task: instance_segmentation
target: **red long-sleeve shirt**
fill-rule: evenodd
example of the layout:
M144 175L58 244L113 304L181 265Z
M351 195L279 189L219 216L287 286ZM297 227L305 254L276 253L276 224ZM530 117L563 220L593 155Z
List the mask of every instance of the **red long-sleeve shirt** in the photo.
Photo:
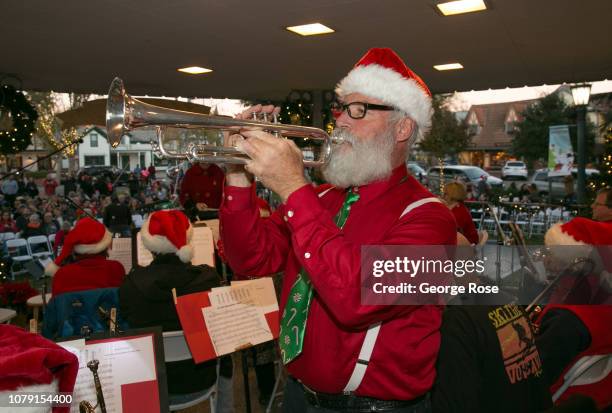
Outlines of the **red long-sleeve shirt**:
M461 202L455 205L451 210L457 224L457 230L467 238L471 244L477 244L479 240L478 233L475 226L470 213L466 206Z
M211 164L205 169L199 164L193 166L187 170L181 184L179 198L182 206L189 200L195 203L204 203L211 208L219 208L221 202L222 192L222 187L224 179L224 172L217 165Z
M381 399L398 400L414 399L429 390L435 377L435 362L440 340L438 331L441 321L441 308L434 306L382 306L362 305L360 301L360 245L454 245L456 241L455 222L449 210L442 203L427 203L413 210L400 219L401 214L410 203L433 196L406 172L403 166L395 169L389 179L356 188L361 198L351 206L351 211L343 230L338 229L333 220L345 198L345 190L333 189L318 197L313 187L306 185L293 193L289 198L270 218L260 220L253 188L226 187L220 215L222 236L229 262L237 274L264 275L285 269L280 307L282 312L299 270L303 267L307 270L315 290L309 312L302 354L286 366L289 372L309 387L319 392L342 393L353 370L368 327L377 321L383 323L364 378L355 394Z

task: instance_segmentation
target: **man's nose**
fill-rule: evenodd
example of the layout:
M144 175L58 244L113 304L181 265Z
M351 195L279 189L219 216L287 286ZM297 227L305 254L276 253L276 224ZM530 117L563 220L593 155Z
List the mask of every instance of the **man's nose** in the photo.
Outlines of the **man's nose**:
M340 114L336 119L336 126L342 128L349 128L352 120L348 114L348 110L343 110Z

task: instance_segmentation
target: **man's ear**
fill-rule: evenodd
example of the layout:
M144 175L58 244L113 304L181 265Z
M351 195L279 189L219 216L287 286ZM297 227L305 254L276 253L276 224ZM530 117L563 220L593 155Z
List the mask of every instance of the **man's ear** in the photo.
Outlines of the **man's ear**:
M410 139L413 133L416 126L415 121L407 117L405 117L396 123L395 134L396 142L404 142Z

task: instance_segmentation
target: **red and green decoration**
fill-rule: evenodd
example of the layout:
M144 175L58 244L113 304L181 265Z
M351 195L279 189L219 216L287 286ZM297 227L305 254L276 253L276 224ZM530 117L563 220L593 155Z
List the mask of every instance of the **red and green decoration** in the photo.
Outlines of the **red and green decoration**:
M17 90L12 85L4 85L0 87L0 154L6 155L20 152L26 149L31 143L31 139L35 129L36 122L38 115L35 109L23 93Z

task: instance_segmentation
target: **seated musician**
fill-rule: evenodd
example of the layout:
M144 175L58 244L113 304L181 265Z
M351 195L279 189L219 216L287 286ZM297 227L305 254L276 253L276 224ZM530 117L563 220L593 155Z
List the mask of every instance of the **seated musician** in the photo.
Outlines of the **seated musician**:
M142 240L145 247L154 254L154 259L148 267L137 267L126 276L119 290L121 314L132 328L137 327L162 326L164 331L182 330L173 300L172 289L176 289L176 295L182 295L209 290L220 285L219 277L215 270L207 265L195 266L191 264L193 249L191 242L193 229L185 214L176 210L154 211L144 223L141 229ZM210 388L216 381L216 360L196 365L191 359L167 364L168 390L171 395L195 393Z
M53 276L52 291L53 296L64 293L102 288L120 287L126 271L120 262L107 259L107 250L111 244L112 240L111 234L102 223L88 217L79 220L71 231L66 235L61 253L55 260L47 265L44 274ZM64 264L69 258L73 259L71 263Z

